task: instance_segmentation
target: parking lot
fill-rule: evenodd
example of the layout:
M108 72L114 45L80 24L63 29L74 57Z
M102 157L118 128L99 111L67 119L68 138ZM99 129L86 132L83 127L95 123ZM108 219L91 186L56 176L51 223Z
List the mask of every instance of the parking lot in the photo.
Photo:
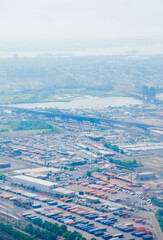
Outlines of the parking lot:
M74 200L64 198L58 199L52 196L46 196L42 194L38 193L33 193L30 191L24 190L19 187L13 187L4 185L6 186L1 186L1 196L0 200L3 204L1 206L1 210L5 211L5 204L9 201L14 203L16 199L20 199L24 201L30 200L31 204L29 211L19 207L15 207L15 204L10 204L11 206L9 210L6 205L6 210L7 214L15 216L20 219L31 220L39 217L45 220L52 222L56 222L67 225L68 229L72 231L77 231L79 232L88 239L91 239L93 236L99 239L109 239L113 238L118 234L125 239L139 239L144 236L152 233L151 229L149 225L147 225L148 219L142 213L139 217L139 213L131 212L127 210L122 208L120 204L116 204L117 208L116 211L110 211L109 208L113 205L107 205L108 201L104 199L102 201L100 204L91 204L85 205L80 202L80 199L75 198ZM135 221L141 218L140 223ZM133 236L133 234L137 234L140 236ZM145 223L141 223L144 221Z

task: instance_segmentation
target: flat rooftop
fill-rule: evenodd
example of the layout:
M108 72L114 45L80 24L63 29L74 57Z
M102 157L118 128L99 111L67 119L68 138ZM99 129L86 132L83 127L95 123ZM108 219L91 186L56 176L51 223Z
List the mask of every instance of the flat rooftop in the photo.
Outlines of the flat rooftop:
M52 182L39 179L23 175L19 175L17 176L13 176L12 179L23 180L33 183L35 183L50 187L54 186L55 184Z
M32 173L30 174L38 173L36 174L40 173L51 172L56 173L60 173L61 170L56 168L50 167L41 167L37 168L23 169L14 171L15 174L27 174Z
M56 191L61 193L68 194L74 193L74 191L64 188L60 187L56 188L51 190L54 191Z

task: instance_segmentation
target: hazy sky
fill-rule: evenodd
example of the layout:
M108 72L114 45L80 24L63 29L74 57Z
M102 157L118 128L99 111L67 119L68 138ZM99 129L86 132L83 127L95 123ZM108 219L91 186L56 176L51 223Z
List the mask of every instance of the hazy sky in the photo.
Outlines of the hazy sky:
M163 0L0 0L0 39L28 39L51 38L55 39L66 38L108 37L125 36L151 36L155 37L159 36L163 36Z

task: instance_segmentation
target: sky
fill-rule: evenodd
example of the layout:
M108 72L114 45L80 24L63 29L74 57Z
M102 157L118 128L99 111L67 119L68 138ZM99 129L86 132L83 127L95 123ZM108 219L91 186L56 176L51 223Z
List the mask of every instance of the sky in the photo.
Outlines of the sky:
M163 0L0 0L0 40L9 39L57 39L90 38L129 37L156 37L163 36Z

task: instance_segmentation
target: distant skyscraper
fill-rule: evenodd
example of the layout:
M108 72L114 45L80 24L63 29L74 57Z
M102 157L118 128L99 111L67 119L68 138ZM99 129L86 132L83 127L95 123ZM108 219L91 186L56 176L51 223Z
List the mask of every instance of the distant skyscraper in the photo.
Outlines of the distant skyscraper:
M153 102L155 100L156 94L156 88L155 87L143 86L142 87L142 91L143 99L148 102Z
M142 88L142 92L143 96L148 96L148 86L143 86Z
M156 94L156 90L155 87L150 87L149 90L149 94L148 92L149 98L155 98Z
M15 52L12 56L13 60L17 60L18 57L16 53Z

